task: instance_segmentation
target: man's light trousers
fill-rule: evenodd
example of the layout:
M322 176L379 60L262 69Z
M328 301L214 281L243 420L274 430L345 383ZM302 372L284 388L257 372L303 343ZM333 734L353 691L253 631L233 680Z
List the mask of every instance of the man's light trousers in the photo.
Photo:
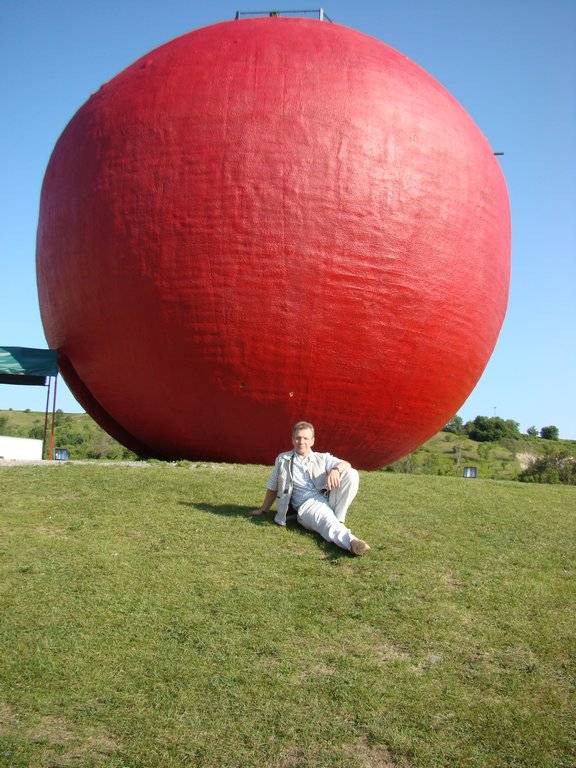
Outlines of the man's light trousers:
M344 524L348 509L358 491L359 483L359 476L357 471L352 468L343 473L339 487L330 492L328 498L320 493L316 496L305 501L298 509L297 520L304 527L320 534L324 539L350 551L351 542L356 538Z

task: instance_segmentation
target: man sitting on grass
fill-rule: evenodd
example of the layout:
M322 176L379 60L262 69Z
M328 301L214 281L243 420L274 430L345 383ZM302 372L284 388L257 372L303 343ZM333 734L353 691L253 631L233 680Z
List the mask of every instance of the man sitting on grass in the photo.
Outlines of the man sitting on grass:
M350 464L327 453L315 453L311 450L314 443L314 427L309 422L300 421L294 427L292 433L293 451L280 454L276 459L262 506L250 514L255 516L267 513L277 497L277 512L273 521L280 525L286 525L286 518L290 507L297 512L297 521L304 527L318 533L326 540L357 555L363 555L371 549L366 542L354 536L344 524L347 511L358 490L359 474Z

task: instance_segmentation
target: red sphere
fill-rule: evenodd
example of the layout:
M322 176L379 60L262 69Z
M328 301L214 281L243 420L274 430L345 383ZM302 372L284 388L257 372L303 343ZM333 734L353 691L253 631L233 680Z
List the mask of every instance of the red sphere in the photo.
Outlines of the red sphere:
M377 468L411 451L445 424L470 393L489 359L505 314L509 275L509 207L503 175L486 140L460 105L425 71L383 43L340 25L304 19L265 18L223 23L189 33L149 53L106 84L78 111L59 139L48 166L42 192L37 255L41 311L48 342L58 350L65 379L82 404L103 427L131 448L157 456L267 463L289 443L290 425L302 418L316 423L317 445L364 468Z

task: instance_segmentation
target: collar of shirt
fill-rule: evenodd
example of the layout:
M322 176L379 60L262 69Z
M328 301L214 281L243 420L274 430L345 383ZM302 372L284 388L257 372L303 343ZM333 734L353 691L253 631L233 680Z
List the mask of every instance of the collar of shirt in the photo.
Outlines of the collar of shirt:
M305 457L301 457L294 451L294 463L306 469L307 469L311 462L313 458L313 451L311 450Z

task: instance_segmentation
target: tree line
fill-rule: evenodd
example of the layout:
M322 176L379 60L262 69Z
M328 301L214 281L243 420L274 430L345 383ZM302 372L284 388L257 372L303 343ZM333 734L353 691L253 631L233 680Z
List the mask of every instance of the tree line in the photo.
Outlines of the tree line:
M464 423L463 419L457 415L452 418L445 427L443 431L464 436L481 443L496 442L505 438L515 440L523 437L538 438L548 441L559 441L559 428L555 425L544 426L539 430L534 426L529 427L525 436L520 432L519 425L516 421L495 416L494 417L478 416L474 419ZM552 442L551 447L544 455L536 456L530 464L518 474L518 480L524 482L557 483L576 485L576 458L564 447L552 447Z
M455 415L445 426L443 431L460 435L464 435L477 442L494 442L504 438L518 439L524 436L520 431L519 423L511 419L503 419L499 417L476 416L473 420L464 422L461 416ZM539 431L535 426L530 426L525 434L529 437L539 437L546 440L559 440L559 428L554 425L543 426Z
M556 444L560 436L557 426L548 426L538 430L534 427L527 431L528 437L544 439L541 448L546 447L546 454L538 457L525 469L518 474L516 470L511 474L506 461L502 461L499 469L495 451L499 451L498 441L515 455L516 450L510 441L525 437L520 433L518 421L496 417L478 416L465 424L460 416L454 416L442 431L469 438L479 443L477 451L469 455L464 445L457 442L452 448L452 455L427 453L425 446L389 467L388 471L412 472L416 471L428 474L459 474L464 462L476 464L478 459L485 468L481 471L501 473L487 476L505 477L530 482L561 483L576 484L576 461L567 449L574 453L574 446L568 442ZM133 460L139 458L107 434L89 416L70 416L58 409L55 421L56 427L55 446L68 449L71 459L84 459ZM26 426L0 413L0 434L43 439L44 419L31 415L31 419Z

